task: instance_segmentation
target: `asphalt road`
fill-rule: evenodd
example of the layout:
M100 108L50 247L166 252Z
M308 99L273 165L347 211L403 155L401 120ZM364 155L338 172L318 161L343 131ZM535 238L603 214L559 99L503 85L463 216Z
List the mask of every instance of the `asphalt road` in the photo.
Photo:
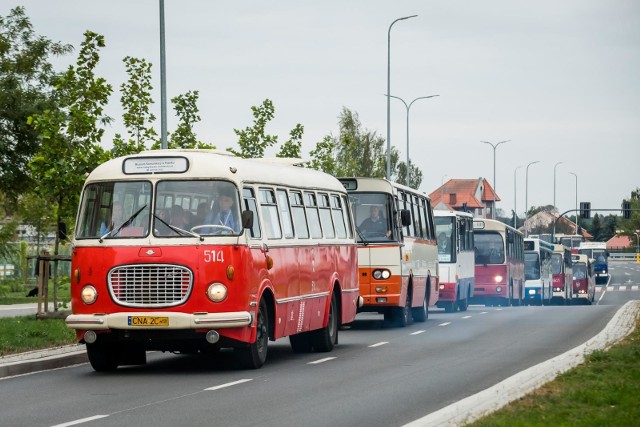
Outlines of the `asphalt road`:
M43 426L84 424L94 426L172 426L176 425L203 426L400 426L484 389L520 371L572 349L600 332L624 302L640 298L640 265L619 262L611 265L612 277L608 286L599 287L595 306L566 306L488 308L472 305L467 313L447 314L440 310L431 311L428 322L401 329L384 327L379 315L360 314L349 330L340 330L340 344L332 353L292 354L287 339L270 344L267 364L261 370L245 371L235 368L230 352L211 358L151 353L145 366L121 368L112 374L97 374L87 364L0 380L0 424L10 426Z

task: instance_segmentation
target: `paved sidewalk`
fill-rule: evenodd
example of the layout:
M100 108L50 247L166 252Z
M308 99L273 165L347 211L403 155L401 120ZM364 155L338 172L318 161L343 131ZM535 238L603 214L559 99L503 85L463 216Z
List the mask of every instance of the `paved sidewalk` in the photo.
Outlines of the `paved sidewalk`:
M1 378L52 369L84 363L88 362L85 345L81 344L75 344L73 345L63 346L0 357L0 378Z

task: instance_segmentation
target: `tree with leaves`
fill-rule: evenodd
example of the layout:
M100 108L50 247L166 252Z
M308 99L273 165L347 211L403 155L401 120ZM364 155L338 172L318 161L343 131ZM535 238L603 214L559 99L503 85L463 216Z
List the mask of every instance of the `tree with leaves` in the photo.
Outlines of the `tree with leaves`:
M240 150L230 148L227 150L238 156L245 158L258 158L263 157L266 149L271 147L277 143L277 136L266 133L266 126L273 118L275 113L275 109L271 100L265 99L260 106L252 106L251 108L254 119L253 125L245 128L244 130L234 129L234 131L239 138L238 143Z
M56 108L51 101L52 79L56 76L48 57L67 54L72 50L71 46L55 42L45 37L36 35L23 7L15 7L6 17L0 16L0 189L6 196L5 200L8 207L15 204L20 194L32 186L33 182L30 178L28 164L38 149L39 145L39 134L27 123L28 117L34 114L41 114L44 110Z

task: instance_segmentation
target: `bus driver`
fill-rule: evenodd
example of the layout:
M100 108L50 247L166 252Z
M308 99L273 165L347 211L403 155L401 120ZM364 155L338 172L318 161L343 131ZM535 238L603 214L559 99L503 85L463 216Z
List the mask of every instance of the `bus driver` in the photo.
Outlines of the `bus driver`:
M375 235L379 235L388 237L391 236L391 231L388 229L386 220L380 214L380 208L376 205L372 205L370 208L370 216L363 221L362 222L359 227L360 231L366 234Z

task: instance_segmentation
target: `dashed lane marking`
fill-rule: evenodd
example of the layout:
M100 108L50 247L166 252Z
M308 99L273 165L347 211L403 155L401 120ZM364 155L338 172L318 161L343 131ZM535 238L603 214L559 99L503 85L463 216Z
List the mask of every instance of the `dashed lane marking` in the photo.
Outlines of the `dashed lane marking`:
M243 379L236 381L208 388L204 389L206 391L212 391L220 389L229 387L243 383L248 382L253 380L251 379Z
M425 332L425 330L420 330L418 331L416 331L409 334L411 335L417 335Z
M387 342L378 342L380 343L376 343L369 346L369 348L371 348L378 347L389 343Z
M337 358L335 357L328 357L326 358L325 358L310 362L307 364L318 364L326 362Z
M452 323L450 322L445 322L438 325L441 326L446 326Z
M54 427L66 427L84 423L92 421L110 416L108 415L96 415L94 416L85 418L60 424L53 426Z

